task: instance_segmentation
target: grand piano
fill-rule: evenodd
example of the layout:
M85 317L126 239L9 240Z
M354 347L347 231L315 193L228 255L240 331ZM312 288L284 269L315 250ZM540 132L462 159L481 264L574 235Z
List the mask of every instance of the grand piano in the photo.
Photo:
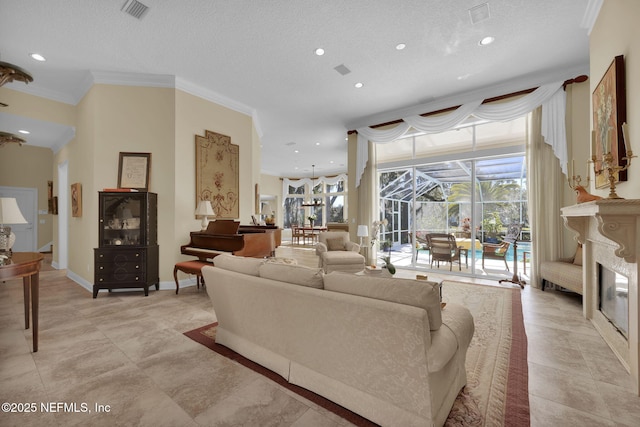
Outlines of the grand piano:
M190 233L190 243L181 246L181 254L196 256L202 262L224 253L230 253L238 256L262 258L274 255L276 246L280 243L278 238L280 229L276 227L240 226L239 221L229 220L217 220L209 222L207 230Z

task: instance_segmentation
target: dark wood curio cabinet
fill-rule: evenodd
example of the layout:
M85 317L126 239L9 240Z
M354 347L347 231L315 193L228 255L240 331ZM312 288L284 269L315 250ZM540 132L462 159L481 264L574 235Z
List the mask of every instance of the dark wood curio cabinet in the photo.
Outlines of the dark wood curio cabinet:
M157 194L148 192L99 192L99 247L94 249L94 275L93 298L96 298L100 289L140 288L144 289L145 296L148 296L149 287L154 285L159 290L159 249L157 243Z

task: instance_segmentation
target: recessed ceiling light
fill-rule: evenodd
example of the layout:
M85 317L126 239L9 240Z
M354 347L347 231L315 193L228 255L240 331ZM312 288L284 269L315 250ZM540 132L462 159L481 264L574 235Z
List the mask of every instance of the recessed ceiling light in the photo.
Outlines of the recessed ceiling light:
M30 53L29 56L33 59L37 61L43 62L46 61L46 58L40 54L36 53Z
M402 50L406 48L406 44L404 43L400 43L398 44L397 44L395 48L397 49L395 50Z
M321 56L324 55L325 51L323 48L318 48L314 51L317 56Z
M315 145L318 146L320 145L320 142L316 142Z
M363 83L359 82L354 85L357 88L361 88L363 87Z
M299 150L295 149L297 150L294 150L294 153L299 153Z
M31 133L27 130L19 130L18 132L22 134L29 134Z
M328 163L332 164L335 162L332 160Z
M485 46L490 44L494 42L495 41L495 37L491 36L487 36L480 40L479 43L480 46Z

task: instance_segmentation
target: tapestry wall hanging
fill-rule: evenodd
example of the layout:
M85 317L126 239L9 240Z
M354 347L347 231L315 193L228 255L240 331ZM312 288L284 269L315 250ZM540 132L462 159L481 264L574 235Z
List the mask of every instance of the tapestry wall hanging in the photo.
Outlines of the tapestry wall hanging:
M231 143L231 137L206 130L204 136L196 135L195 139L196 147L196 207L200 200L207 200L211 202L216 218L225 219L239 219L239 146Z
M593 125L595 134L593 143L595 151L596 162L595 166L596 174L596 188L609 187L608 175L602 161L605 154L611 153L615 165L624 165L622 158L626 156L622 129L622 125L626 120L626 104L624 56L616 56L596 87L592 95L593 113ZM627 171L617 173L616 181L627 181Z

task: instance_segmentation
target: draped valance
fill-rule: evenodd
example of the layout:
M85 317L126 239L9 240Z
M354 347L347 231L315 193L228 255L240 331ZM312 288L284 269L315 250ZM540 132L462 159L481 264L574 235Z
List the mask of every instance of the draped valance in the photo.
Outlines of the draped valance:
M346 189L347 175L345 174L341 174L333 177L324 177L324 176L312 179L312 178L291 179L287 178L283 178L283 195L286 197L289 193L289 187L298 188L302 186L307 184L311 186L316 185L322 183L329 185L336 185L341 181L345 181L345 187Z
M408 132L410 128L427 133L438 133L446 131L459 125L470 116L493 121L509 121L522 116L542 105L543 112L542 123L542 133L546 142L553 147L555 155L559 158L563 173L567 173L567 147L565 127L565 118L566 100L562 82L555 82L538 87L532 92L520 98L508 102L488 104L483 104L481 100L470 102L462 105L450 113L425 117L418 115L403 117L403 121L393 128L380 130L369 127L357 128L356 187L359 187L361 178L368 160L367 140L376 143L388 143L396 140Z

